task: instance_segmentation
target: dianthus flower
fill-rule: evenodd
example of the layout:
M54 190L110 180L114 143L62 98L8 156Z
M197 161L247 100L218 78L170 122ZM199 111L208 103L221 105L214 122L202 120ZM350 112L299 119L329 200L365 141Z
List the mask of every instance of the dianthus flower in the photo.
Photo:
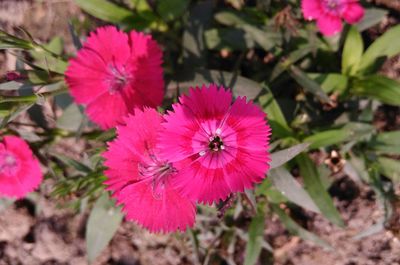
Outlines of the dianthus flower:
M233 192L242 192L253 187L254 183L259 183L264 179L269 166L270 157L268 151L270 132L266 119L266 114L256 105L252 102L247 102L246 97L239 97L232 103L232 93L222 87L218 88L214 85L195 89L191 88L189 94L181 96L178 103L173 105L173 111L168 112L165 116L165 120L162 124L163 130L160 136L160 154L162 159L172 162L179 172L171 181L181 194L193 200L210 204L226 197Z
M164 93L164 86L162 65L162 52L155 41L148 35L134 31L127 34L112 26L106 26L99 28L89 36L75 58L71 59L66 74L66 81L70 89L71 94L77 103L86 105L86 112L90 119L104 129L108 129L122 122L122 118L133 111L135 107L141 107L145 106L156 107L161 104Z
M347 23L352 24L356 23L360 21L364 15L364 10L357 0L302 0L301 6L303 14L305 19L310 20L316 20L318 27L322 34L329 36L337 33L342 30L342 19L344 19Z
M12 198L19 198L23 197L28 193L32 191L39 186L43 178L39 162L36 157L34 157L31 150L26 142L20 138L15 136L4 136L2 141L0 143L0 197L4 196Z
M171 163L160 158L156 145L161 126L162 116L154 109L145 108L143 112L136 109L134 116L130 115L125 120L126 126L117 126L118 137L108 145L108 151L104 153L105 165L109 168L105 172L108 179L105 183L112 192L118 203L123 205L123 210L126 214L127 219L135 221L152 232L170 232L178 230L183 231L194 224L195 216L195 206L191 201L183 197L169 184L176 174L176 170Z

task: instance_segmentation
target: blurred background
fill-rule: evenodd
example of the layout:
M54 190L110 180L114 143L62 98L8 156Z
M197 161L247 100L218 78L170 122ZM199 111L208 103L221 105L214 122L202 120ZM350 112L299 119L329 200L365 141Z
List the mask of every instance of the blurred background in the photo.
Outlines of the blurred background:
M314 22L305 21L301 14L300 1L248 0L203 1L187 0L0 0L0 29L27 42L42 45L53 53L51 57L39 50L20 47L17 41L8 46L0 41L0 88L1 96L9 96L10 72L23 69L32 69L32 65L56 74L44 77L38 82L29 77L19 82L20 96L31 88L40 86L51 91L60 91L50 98L16 102L1 109L2 132L17 134L29 141L46 170L46 179L39 190L18 201L0 199L0 264L54 265L103 264L136 265L178 264L383 265L400 264L400 92L400 0L379 0L359 1L366 9L364 19L352 27L345 25L342 32L332 37L321 36ZM88 222L93 211L114 209L112 205L102 205L103 178L99 155L104 148L104 141L112 138L112 133L100 131L88 123L81 110L71 100L62 79L63 70L68 58L74 55L87 34L100 25L115 24L125 30L134 29L151 33L163 48L165 76L167 82L165 107L176 100L177 93L197 84L215 82L231 87L236 95L244 95L260 104L268 115L273 132L271 147L275 164L267 179L252 194L240 194L214 207L200 206L196 225L193 230L180 234L151 234L132 223L124 221L119 213ZM88 226L106 228L94 235L101 243L87 246ZM285 155L291 158L305 150L291 161L277 152L292 147Z

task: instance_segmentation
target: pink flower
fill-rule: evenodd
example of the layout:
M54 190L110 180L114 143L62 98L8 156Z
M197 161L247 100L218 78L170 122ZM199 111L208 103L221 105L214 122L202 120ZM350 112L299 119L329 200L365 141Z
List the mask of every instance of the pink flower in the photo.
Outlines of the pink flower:
M361 20L364 15L364 10L357 0L302 0L301 6L304 17L308 20L316 20L318 28L323 34L328 36L336 34L342 30L342 17L347 23L352 24L356 23Z
M176 176L176 169L167 161L160 159L158 151L156 147L156 137L160 131L162 118L156 110L145 108L143 112L137 109L134 116L129 115L126 119L126 126L117 126L118 138L109 144L108 151L103 154L104 158L106 159L105 164L108 168L104 173L109 177L105 183L111 191L119 204L124 204L123 210L126 214L127 219L133 220L153 232L169 232L178 230L182 231L194 224L195 216L195 207L193 203L187 199L182 197L170 184L171 180Z
M114 26L102 27L91 33L83 47L78 53L76 58L70 60L69 66L66 72L66 81L76 102L87 106L86 111L91 120L98 124L103 129L108 129L122 122L122 118L129 113L132 113L135 107L141 107L145 106L156 107L161 104L164 92L164 86L162 65L162 52L155 41L148 35L132 31L128 34L120 31Z
M268 151L268 143L270 135L270 128L266 122L266 114L257 106L251 102L247 102L245 97L239 97L232 104L232 93L222 87L218 89L216 84L190 90L189 95L180 96L180 103L172 105L174 110L165 115L164 130L160 138L160 154L163 159L172 162L179 172L172 180L173 184L183 196L210 204L220 199L225 199L231 192L242 192L253 187L254 183L258 183L263 180L269 167L268 163L270 159Z
M20 198L37 188L41 182L43 177L39 162L33 155L27 143L23 140L15 136L4 136L2 142L0 142L0 197L2 196Z

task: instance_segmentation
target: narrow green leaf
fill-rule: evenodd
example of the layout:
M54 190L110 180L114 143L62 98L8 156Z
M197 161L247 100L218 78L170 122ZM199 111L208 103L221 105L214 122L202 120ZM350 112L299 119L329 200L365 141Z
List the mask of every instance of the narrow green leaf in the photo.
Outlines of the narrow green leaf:
M107 193L104 193L96 202L89 216L86 228L86 240L88 259L89 263L92 263L108 244L116 232L122 220L123 216L119 209L115 207L113 201L109 197Z
M400 161L398 160L393 159L385 157L378 157L378 162L380 166L380 173L391 179L393 182L400 183Z
M377 134L375 138L371 141L369 143L370 148L371 148L377 152L392 155L400 155L400 141L399 143L400 135L400 131L392 131L390 132L385 132Z
M34 48L36 46L31 41L25 40L12 35L7 33L7 32L0 30L0 50L3 49L18 49L29 50Z
M400 53L400 45L395 45L400 42L400 24L391 28L387 31L380 37L371 44L363 55L360 63L359 72L365 74L369 73L373 73L378 70L381 66L385 58L389 58L396 55Z
M307 44L298 48L298 49L290 53L289 54L286 59L281 62L278 63L274 68L271 74L270 81L272 81L289 68L290 66L298 61L303 58L311 52L313 48L312 45Z
M271 205L271 206L273 210L278 216L288 231L292 234L298 236L304 240L312 242L331 251L333 248L325 241L314 234L308 231L299 225L289 216L281 209L280 209L278 205L272 204Z
M227 11L223 11L218 13L214 16L216 20L220 23L228 26L232 26L244 30L249 36L251 38L261 47L265 50L269 50L273 48L282 43L282 38L281 33L275 31L271 28L265 30L261 29L256 26L251 24L244 18L239 16L239 13L235 12Z
M187 8L190 2L190 0L171 0L167 1L158 1L157 10L157 11L160 15L165 21L170 21L178 18L181 17Z
M400 106L400 83L394 80L383 76L377 75L371 75L364 78L355 80L354 81L350 91L356 95L369 97L373 99L376 99L382 102L387 104L396 106Z
M346 39L342 55L342 74L347 75L352 75L356 73L358 69L359 64L363 54L364 46L362 38L356 27L351 26Z
M292 202L308 210L315 212L320 213L319 209L306 191L302 187L294 178L289 171L282 167L278 167L269 171L268 175L272 182L275 187L286 197Z
M53 154L56 158L63 162L64 164L73 168L80 172L87 174L93 173L93 169L91 168L87 165L79 161L78 161L66 156L58 154Z
M292 135L292 130L289 126L284 116L278 103L271 92L267 86L263 87L269 92L257 98L259 101L262 107L267 114L269 123L275 136L283 138Z
M265 217L265 211L260 207L259 207L257 215L253 218L250 224L249 228L247 245L246 245L244 265L253 265L257 263L259 256L261 252L264 239Z
M272 169L277 168L283 165L305 150L309 147L309 143L302 143L304 144L299 144L283 150L281 150L271 154L271 158L270 167Z
M126 21L130 18L134 18L133 13L129 10L106 0L75 0L76 3L85 11L91 15L102 20L109 22L116 23L120 23Z
M365 9L365 13L363 19L355 25L359 31L363 31L377 24L387 15L388 11L383 9L373 8L367 8L369 9Z
M321 86L322 90L326 93L336 92L342 95L345 91L348 85L348 80L347 76L341 74L335 73L330 73L326 74L320 73L307 73L308 77L315 81Z
M239 50L244 51L250 48L255 47L255 43L253 39L241 29L229 28L214 28L209 30L205 31L205 36L204 34L206 44L209 49L214 50L219 50L226 49L236 51L234 50Z
M206 66L207 50L205 47L205 40L204 31L208 26L212 18L214 3L208 0L196 3L190 10L188 22L185 25L182 37L183 55L183 63L185 68L190 69L199 68L203 68ZM167 1L163 1L161 2L170 3Z
M343 221L339 213L335 207L332 199L329 194L325 189L318 174L317 168L313 162L308 156L307 154L301 154L296 157L300 170L300 173L304 181L305 187L308 192L310 196L318 207L323 215L334 224L340 227L344 227Z
M61 129L62 129L75 132L79 129L81 124L82 124L84 118L82 110L75 104L70 104L64 111L62 115L58 118L56 122L56 126Z
M303 142L311 143L310 148L314 149L318 148L325 147L353 140L358 140L358 141L362 140L367 136L371 134L374 130L373 126L368 124L360 123L349 123L340 129L329 130L321 132L319 132L305 138Z
M182 92L188 91L190 87L195 87L200 84L207 83L214 83L223 85L228 88L228 85L234 83L231 87L234 97L242 96L246 96L247 100L254 99L261 92L262 88L260 84L250 79L240 76L238 76L230 72L214 70L199 69L194 72L183 72L178 75L178 80L171 82L168 88L170 90L174 90L178 88Z
M324 103L329 103L332 101L331 100L328 96L322 89L318 83L308 77L307 74L294 65L291 65L289 69L290 74L296 81L299 84L307 91L313 94Z

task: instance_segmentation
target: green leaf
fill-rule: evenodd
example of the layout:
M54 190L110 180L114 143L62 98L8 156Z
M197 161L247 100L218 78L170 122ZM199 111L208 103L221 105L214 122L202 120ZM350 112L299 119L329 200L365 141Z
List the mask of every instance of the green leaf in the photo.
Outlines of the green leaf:
M35 46L33 42L32 44L32 41L25 40L14 36L4 31L0 30L0 50L3 49L14 49L12 48L18 49L29 50L34 48Z
M89 263L92 263L108 244L116 232L122 220L123 216L119 209L115 207L113 201L109 197L107 193L104 193L96 202L89 216L86 228L86 239L87 251Z
M275 31L271 28L264 30L257 27L249 23L243 18L239 16L238 12L223 11L218 13L214 16L216 20L220 23L228 26L232 26L244 30L249 36L256 43L265 50L269 50L275 47L280 45L282 42L282 38L281 33Z
M264 239L265 216L265 213L262 207L258 207L258 212L256 216L252 220L249 227L248 238L247 245L246 245L244 265L253 265L257 263L259 256L261 252Z
M178 75L178 80L174 81L169 84L168 90L175 90L179 87L180 92L185 92L189 90L190 87L195 87L200 84L207 83L211 83L220 84L231 88L234 96L236 97L241 96L246 96L247 100L254 99L259 94L262 89L261 85L253 80L224 71L199 69L194 72L183 72Z
M284 116L278 103L271 92L267 86L263 86L269 92L259 97L258 99L262 107L268 116L268 121L275 136L283 138L292 135L292 130L289 126Z
M363 31L377 24L387 15L388 11L387 11L383 9L373 8L367 8L369 9L365 9L365 13L363 19L355 25L359 31Z
M348 85L348 80L347 76L341 74L335 73L330 73L326 74L320 73L308 73L307 75L313 80L317 82L325 93L337 92L342 95L345 91Z
M377 134L375 138L371 141L369 143L370 148L371 148L377 152L380 153L388 154L393 155L400 155L400 142L398 141L400 138L400 131L392 131L390 132L385 132Z
M310 148L315 149L345 142L353 140L363 140L367 136L373 133L374 127L371 125L363 123L357 123L353 122L355 123L350 123L346 124L343 128L339 129L330 130L319 132L305 138L303 142L311 143Z
M64 111L62 115L57 119L56 125L58 128L70 131L77 132L80 127L84 119L83 113L81 109L75 104L70 104Z
M188 69L199 68L203 68L206 66L207 56L207 51L205 47L205 40L204 31L208 26L212 18L213 10L214 5L212 1L204 1L196 3L190 10L188 22L185 25L184 31L182 36L183 56L183 63L184 67ZM167 3L169 1L162 1Z
M312 242L318 245L319 246L326 248L328 250L333 250L333 248L325 241L320 238L314 234L308 231L299 225L278 206L279 205L271 204L271 206L273 210L278 216L286 228L291 234L296 235L303 239L304 240Z
M265 179L264 180L261 184L256 187L256 192L254 193L258 196L263 195L268 198L268 202L277 204L284 203L288 201L287 197L284 196L281 191L278 190L273 184L270 178L269 177Z
M332 199L329 194L325 189L318 174L317 168L313 162L308 156L307 154L301 154L295 157L300 169L300 173L304 181L304 185L310 196L318 207L323 215L334 224L340 227L344 227L343 221L339 213L335 207Z
M190 0L171 0L167 1L158 1L157 10L157 11L160 15L165 21L170 21L178 18L181 17L187 8L190 2Z
M332 101L331 100L328 96L322 89L318 83L308 77L307 74L294 65L291 65L289 69L290 74L296 81L299 84L307 91L315 95L321 102L325 103L329 103Z
M359 72L363 74L373 73L377 71L381 66L385 59L396 55L400 53L400 45L395 45L400 42L400 24L391 28L387 31L380 37L371 44L363 55L360 63Z
M396 106L400 106L400 83L392 79L383 76L377 75L371 75L364 78L354 80L353 84L350 91L356 95L360 96L364 96L381 101L383 103Z
M298 205L314 212L320 213L319 209L309 195L294 178L289 171L282 167L278 167L280 168L271 169L268 174L268 175L271 180L273 185L286 197L292 202Z
M356 28L357 27L352 26L349 31L345 42L342 57L342 73L345 75L352 75L356 73L358 69L359 64L363 54L364 46L363 41L361 35Z
M398 160L393 159L384 157L378 157L378 162L380 165L380 173L391 179L393 182L400 183L400 161Z
M254 47L255 43L253 39L249 37L250 36L240 29L230 28L215 28L205 31L205 35L204 35L207 47L212 50L220 50L224 49L233 50L239 50L243 51Z
M302 143L304 144L299 144L291 147L271 154L271 158L270 167L272 169L277 168L283 165L305 150L309 147L309 143Z
M126 21L130 19L134 19L133 13L129 10L106 0L75 0L76 4L82 8L86 12L95 17L108 22L116 23L120 23Z
M78 161L66 156L58 154L53 154L56 158L63 162L64 164L73 168L80 172L87 174L93 173L93 170L87 165L79 161Z
M298 48L298 49L290 53L289 54L286 59L281 62L278 63L274 68L271 74L270 81L272 81L289 68L290 66L306 56L307 55L313 50L313 46L308 44Z

